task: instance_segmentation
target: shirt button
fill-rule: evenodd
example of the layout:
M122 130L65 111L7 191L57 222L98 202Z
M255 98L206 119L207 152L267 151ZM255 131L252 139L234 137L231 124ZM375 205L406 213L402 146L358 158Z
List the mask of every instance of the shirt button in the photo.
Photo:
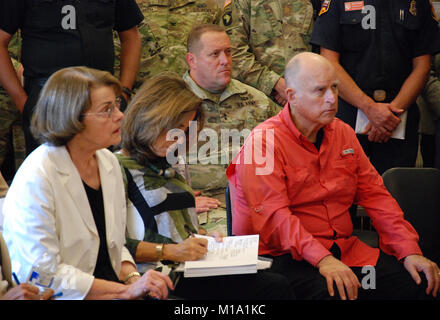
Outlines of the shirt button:
M261 212L263 210L263 206L256 206L258 207L254 207L254 211L257 213Z

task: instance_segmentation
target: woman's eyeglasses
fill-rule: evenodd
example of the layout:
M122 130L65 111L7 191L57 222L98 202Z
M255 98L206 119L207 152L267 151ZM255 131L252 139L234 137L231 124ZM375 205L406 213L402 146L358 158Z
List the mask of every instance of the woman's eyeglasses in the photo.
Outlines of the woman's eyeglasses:
M92 115L96 115L103 118L107 118L110 119L114 113L115 109L120 110L121 102L121 98L119 97L117 97L114 103L109 103L106 107L104 111L98 112L88 112L81 114L84 116Z

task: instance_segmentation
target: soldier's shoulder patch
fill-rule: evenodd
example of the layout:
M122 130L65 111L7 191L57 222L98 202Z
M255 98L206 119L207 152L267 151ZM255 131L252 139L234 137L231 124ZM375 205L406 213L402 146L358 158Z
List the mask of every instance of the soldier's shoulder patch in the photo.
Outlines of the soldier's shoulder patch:
M225 27L230 26L232 23L232 10L229 5L229 7L224 7L223 13L222 16L222 22Z
M323 5L322 3L321 9L318 16L320 16L328 11L330 6L331 0L324 0Z

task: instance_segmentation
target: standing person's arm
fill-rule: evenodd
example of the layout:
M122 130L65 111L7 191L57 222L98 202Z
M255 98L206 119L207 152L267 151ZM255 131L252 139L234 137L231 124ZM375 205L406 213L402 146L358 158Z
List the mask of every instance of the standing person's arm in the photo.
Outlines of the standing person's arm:
M284 91L285 87L284 80L281 76L260 62L252 51L250 43L251 31L250 19L251 17L251 4L249 0L235 0L228 6L231 8L225 8L225 14L229 14L232 20L228 26L223 22L226 28L231 41L234 66L234 77L256 88L270 96L274 90L286 100ZM232 10L232 12L228 13L228 10Z
M140 9L135 0L116 0L115 7L115 22L114 29L118 34L120 41L120 80L122 87L132 90L134 82L136 78L139 66L141 54L141 37L137 26L143 21L144 17ZM123 97L127 102L129 97L126 93L123 93Z
M390 102L390 109L395 115L399 115L412 106L421 92L427 81L429 74L431 59L431 55L423 55L412 59L412 63L413 67L411 72L402 85L397 96ZM371 126L371 130L369 136L370 141L382 141L387 142L389 133L384 135L379 129Z
M406 79L402 85L397 96L390 103L394 108L406 110L413 104L421 92L424 87L429 76L430 67L431 63L431 57L429 54L413 58L413 68L411 73Z
M138 71L141 53L141 37L139 32L137 26L136 26L124 31L118 33L121 44L120 74L120 81L122 86L127 88L131 90L133 86ZM126 100L128 101L128 96L123 93Z
M339 96L348 103L362 110L372 124L380 133L389 138L394 130L400 122L400 120L394 113L400 114L404 111L394 107L388 103L380 103L376 102L362 91L351 77L342 66L339 60L340 54L335 51L321 47L321 55L327 58L334 65L339 81Z
M27 95L19 80L11 61L11 58L8 51L8 47L12 36L6 32L0 29L0 83L8 93L11 97L19 111L22 112L27 99Z

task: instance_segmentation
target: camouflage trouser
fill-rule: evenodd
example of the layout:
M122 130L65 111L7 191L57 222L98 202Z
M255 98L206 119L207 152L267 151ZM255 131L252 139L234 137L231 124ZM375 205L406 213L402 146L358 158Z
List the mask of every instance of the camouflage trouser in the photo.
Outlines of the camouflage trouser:
M21 115L20 113L4 89L0 87L0 166L3 164L10 149L14 150L13 151L15 171L16 171L25 158L25 143L21 120Z

